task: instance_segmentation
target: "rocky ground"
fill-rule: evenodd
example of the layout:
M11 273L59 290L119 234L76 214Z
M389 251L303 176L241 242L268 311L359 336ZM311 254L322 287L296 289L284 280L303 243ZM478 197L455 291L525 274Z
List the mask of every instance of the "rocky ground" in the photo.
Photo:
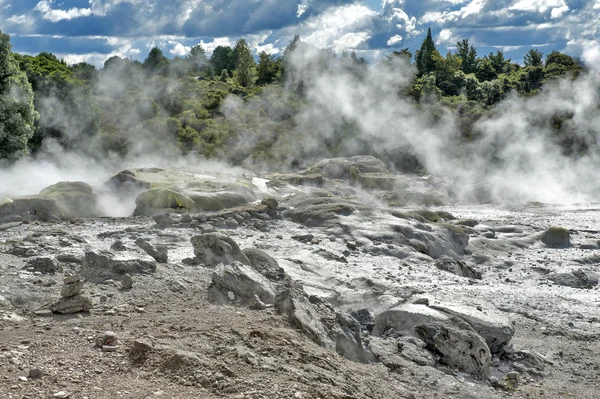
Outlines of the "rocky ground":
M69 398L446 398L597 398L600 375L600 302L597 271L600 259L598 210L590 206L554 206L532 202L512 209L458 203L444 183L428 177L395 175L373 157L324 160L309 170L258 177L157 169L131 170L116 174L102 188L69 182L49 187L36 196L0 200L0 398ZM102 217L111 201L117 209L129 208L134 217Z

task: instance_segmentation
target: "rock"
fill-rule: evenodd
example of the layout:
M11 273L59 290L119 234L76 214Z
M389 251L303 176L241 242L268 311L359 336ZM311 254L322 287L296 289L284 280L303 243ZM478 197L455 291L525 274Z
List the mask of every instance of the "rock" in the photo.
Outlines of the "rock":
M31 379L37 379L41 378L42 374L41 370L38 368L31 368L28 373L28 377Z
M154 246L150 243L142 238L138 238L135 242L136 245L142 249L159 263L168 263L168 248L164 245L160 245Z
M164 188L152 188L141 193L136 199L136 208L134 212L134 216L144 216L155 215L166 210L185 210L190 211L194 209L194 201L186 195L170 189Z
M72 395L70 392L64 391L60 391L53 394L54 399L55 398L68 398Z
M125 246L125 245L122 240L117 240L111 245L111 249L115 251L126 251L130 249Z
M66 298L63 298L56 303L51 306L52 312L62 314L70 314L82 312L86 312L92 309L93 306L91 301L87 298L80 295L81 294L77 294Z
M0 203L0 219L9 216L19 216L33 220L51 221L56 220L64 220L66 218L63 212L59 207L54 199L37 196L29 196L25 197L20 197L9 199Z
M432 305L431 308L441 312L451 317L458 317L470 325L486 342L491 352L500 354L512 338L515 332L513 325L507 317L502 313L489 304L484 307L477 307L468 306L447 304L449 305Z
M280 267L277 261L265 252L261 250L253 248L248 248L241 251L249 259L251 267L253 268L272 282L279 282L289 281L289 276L285 273L284 269Z
M61 262L62 263L72 263L80 265L84 262L82 257L78 255L68 254L60 254L56 256L57 261Z
M146 338L135 339L129 353L131 360L135 362L143 362L147 358L148 354L152 352L154 348L154 346L151 340Z
M192 215L186 214L182 216L181 221L183 223L188 223L192 222L192 217L190 216Z
M83 287L84 283L80 276L72 276L64 278L64 284L61 290L60 295L64 298L72 297L79 294Z
M311 227L316 227L321 226L332 220L336 220L338 216L348 216L353 213L356 209L354 206L343 203L326 203L324 204L313 205L298 209L294 209L286 212L286 216L290 218L292 221Z
M83 182L59 182L42 190L39 195L42 197L54 200L66 219L85 218L100 217L100 212L97 203L97 196L93 191L92 187L88 184Z
M279 312L287 317L295 326L303 331L315 342L323 347L334 351L352 361L365 362L368 356L362 345L360 324L351 316L340 312L331 305L314 296L308 297L301 287L293 286L280 292L276 298L276 307Z
M218 233L210 233L195 236L190 239L193 246L197 262L202 263L208 267L213 267L222 264L229 264L236 260L246 265L251 265L250 260L244 255L235 241L229 237Z
M362 329L369 332L372 332L375 322L373 315L368 309L364 308L356 311L351 312L350 315L356 319L360 324Z
M96 283L100 283L109 279L120 280L124 274L148 274L156 272L157 265L155 261L131 258L117 258L115 254L109 251L93 252L95 251L86 251L84 262L81 268L81 275L91 282Z
M554 284L573 288L586 289L590 289L598 285L600 276L596 273L586 270L580 270L582 269L567 273L556 273L545 276L546 279L551 280Z
M154 214L153 219L158 226L161 227L165 227L170 226L174 224L174 220L170 213L163 213L161 214L155 215Z
M311 243L315 237L314 236L313 234L303 234L301 235L295 235L291 237L293 239L303 243Z
M447 257L442 257L435 262L435 266L440 270L446 271L461 277L476 279L482 279L482 274L473 267L468 265L464 262L459 260L455 260Z
M386 338L374 337L370 337L369 342L369 348L378 360L391 370L395 370L399 368L408 368L411 362L421 366L435 366L435 360L432 354L426 350L424 342L414 337Z
M392 332L404 335L415 335L414 328L418 325L447 320L448 316L441 312L424 305L414 304L402 304L388 309L375 316L375 324L373 330L373 336L380 336L386 333Z
M242 301L248 302L256 295L265 303L270 304L274 304L275 300L275 291L268 279L250 267L239 262L234 261L229 265L219 265L213 273L211 286L208 288L214 299L218 299L218 292L227 293L230 291L234 293L236 297L240 297Z
M42 256L40 257L33 258L27 261L26 267L32 267L34 270L43 274L53 274L57 272L62 272L62 268L55 258L50 256Z
M506 375L507 380L511 382L513 386L514 387L518 386L520 375L518 372L512 371L510 373L509 371Z
M234 300L235 302L236 296L235 298L235 293L231 291L228 291L227 294L228 299L233 302Z
M249 306L252 309L259 310L263 310L267 308L267 305L256 295L255 295L251 298Z
M122 289L127 290L131 289L133 286L133 280L132 276L128 273L127 273L122 277L121 281L121 285Z
M479 221L478 221L474 219L459 219L454 222L454 224L462 226L465 226L473 228L479 224Z
M571 246L570 239L570 235L568 230L564 228L560 227L551 227L542 234L540 238L543 243L547 246L553 248L563 248Z
M277 200L273 198L266 198L261 201L261 204L266 205L269 209L273 211L277 210L279 204Z
M361 173L380 173L389 174L389 170L385 164L380 160L373 156L359 156L325 159L312 166L305 174L321 174L331 179L346 179L353 180L358 178Z
M453 318L446 321L423 324L415 327L415 331L419 338L423 340L429 349L441 355L440 362L443 364L484 379L488 378L490 374L491 360L491 354L487 345L481 336L480 336L466 323L458 318Z
M111 331L105 331L105 332L97 336L95 341L96 347L102 348L106 346L110 346L114 347L118 346L120 342L118 336L115 332Z
M15 227L17 227L23 224L24 223L19 221L17 222L12 222L1 224L0 225L0 231L5 231Z

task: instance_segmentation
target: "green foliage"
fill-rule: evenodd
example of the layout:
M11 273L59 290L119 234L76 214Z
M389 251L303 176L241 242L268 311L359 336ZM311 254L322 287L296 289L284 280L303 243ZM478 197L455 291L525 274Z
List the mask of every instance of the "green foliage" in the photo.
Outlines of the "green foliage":
M257 78L255 63L248 44L244 39L240 39L237 43L234 50L235 62L235 67L236 69L234 75L237 82L244 88L252 87L255 83Z
M542 67L543 65L543 53L537 49L530 49L524 57L524 62L525 66L530 67Z
M259 55L259 62L257 68L257 72L258 78L256 83L259 85L264 85L272 83L276 80L279 74L280 70L280 63L275 58L275 57L263 51Z
M420 49L416 54L416 63L418 71L419 76L427 74L436 70L437 60L441 57L434 44L430 27L426 38L423 42Z
M147 57L142 64L144 69L148 71L151 75L160 74L165 74L169 65L169 60L158 47L152 48Z
M32 88L25 74L20 70L19 65L11 50L10 37L0 31L0 160L14 161L28 153L28 141L34 134L34 124L38 115L34 108Z
M461 69L465 74L469 74L477 72L478 67L478 62L476 49L473 45L469 45L468 39L464 39L457 43L457 55L461 60Z
M217 46L214 50L210 60L210 63L213 69L215 75L221 76L223 70L226 70L228 75L231 76L235 68L235 60L236 62L234 51L231 47L227 46Z

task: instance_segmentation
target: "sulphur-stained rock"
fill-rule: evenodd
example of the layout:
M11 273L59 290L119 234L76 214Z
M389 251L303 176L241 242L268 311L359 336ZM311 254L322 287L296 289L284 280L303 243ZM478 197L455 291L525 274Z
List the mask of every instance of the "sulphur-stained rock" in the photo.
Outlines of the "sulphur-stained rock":
M380 160L374 157L361 155L361 156L346 157L326 159L318 162L307 171L308 174L316 174L318 173L332 179L356 179L362 173L389 173L389 170L385 164Z
M208 267L213 267L222 264L229 264L236 260L246 265L250 265L251 263L247 256L243 254L236 242L228 236L217 233L209 233L192 237L191 242L193 246L197 262L203 264Z
M458 318L453 318L446 321L423 324L415 327L415 331L419 338L424 341L428 348L441 355L440 364L448 366L484 379L490 376L491 358L491 354L489 349L483 338L467 323Z
M58 221L66 219L65 215L54 199L37 196L28 196L2 200L0 204L0 218L1 218L13 215L18 215L29 220Z
M100 212L97 203L97 196L93 191L92 187L88 184L83 182L59 182L42 190L39 195L45 198L53 199L62 211L66 219L83 218L88 218L100 216Z

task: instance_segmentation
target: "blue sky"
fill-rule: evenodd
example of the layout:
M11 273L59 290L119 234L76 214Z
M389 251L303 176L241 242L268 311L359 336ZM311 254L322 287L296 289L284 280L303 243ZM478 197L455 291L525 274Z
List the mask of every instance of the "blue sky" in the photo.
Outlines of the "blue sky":
M192 45L202 44L209 54L217 45L233 45L241 37L245 37L255 51L280 52L297 33L303 40L319 47L328 47L337 51L350 50L370 60L377 60L395 50L408 47L413 51L419 47L430 26L441 54L453 49L457 41L466 38L477 47L480 56L500 49L515 62L522 62L523 53L533 47L547 53L555 49L577 56L593 41L600 42L600 0L273 0L0 0L0 30L11 35L13 50L21 53L36 54L43 51L51 52L71 63L86 61L101 67L106 59L114 55L143 60L153 46L158 46L169 57L186 55Z

